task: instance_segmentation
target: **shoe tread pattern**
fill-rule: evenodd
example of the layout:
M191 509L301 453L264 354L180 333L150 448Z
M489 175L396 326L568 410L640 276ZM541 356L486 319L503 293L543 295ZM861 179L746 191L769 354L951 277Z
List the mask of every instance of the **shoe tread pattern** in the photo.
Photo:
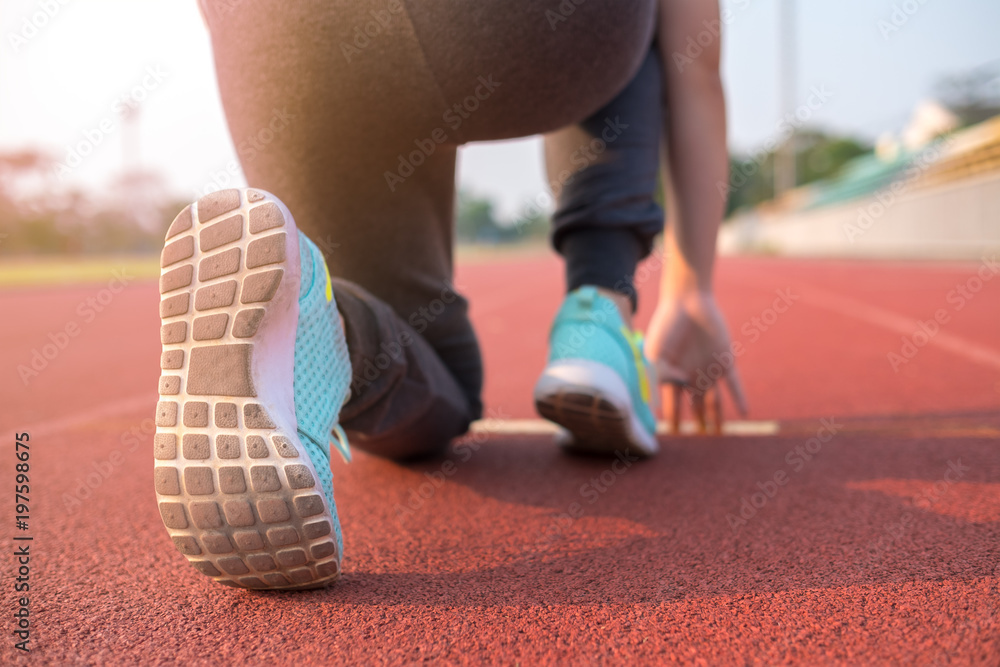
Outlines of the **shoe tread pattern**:
M340 559L331 526L331 513L312 467L295 433L283 433L260 400L251 372L256 335L266 323L266 312L284 277L286 266L286 234L297 234L271 197L254 190L227 190L206 196L180 213L170 227L161 258L160 301L162 354L154 445L154 483L161 517L176 548L202 573L226 585L256 589L310 588L329 584L339 576Z

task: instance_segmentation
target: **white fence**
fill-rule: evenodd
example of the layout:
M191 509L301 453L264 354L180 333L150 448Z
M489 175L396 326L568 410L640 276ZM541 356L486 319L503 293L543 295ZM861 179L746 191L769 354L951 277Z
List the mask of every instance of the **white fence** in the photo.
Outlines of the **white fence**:
M994 173L933 188L907 190L905 184L883 190L868 198L809 211L787 213L754 211L741 215L726 223L720 233L719 248L722 254L744 254L767 253L796 256L967 259L978 258L987 250L1000 251L1000 173Z

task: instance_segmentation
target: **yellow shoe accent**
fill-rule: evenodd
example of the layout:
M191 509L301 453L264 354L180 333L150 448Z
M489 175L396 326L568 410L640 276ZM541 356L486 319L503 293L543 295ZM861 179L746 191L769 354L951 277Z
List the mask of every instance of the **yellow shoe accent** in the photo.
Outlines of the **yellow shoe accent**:
M633 353L633 357L636 367L640 385L640 394L643 400L648 404L651 398L651 393L646 365L642 354L643 338L641 332L630 332L627 327L622 326L621 331L628 342Z
M333 299L332 282L328 267L324 262L324 266L326 273L326 291L325 289L326 300L329 304Z

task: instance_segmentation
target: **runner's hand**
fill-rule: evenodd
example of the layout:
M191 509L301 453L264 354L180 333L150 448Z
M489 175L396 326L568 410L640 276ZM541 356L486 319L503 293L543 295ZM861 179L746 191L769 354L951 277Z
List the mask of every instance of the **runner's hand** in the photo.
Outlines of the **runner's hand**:
M747 414L746 401L730 346L730 339L726 322L711 293L699 291L693 291L676 296L661 298L647 330L645 348L646 357L656 366L662 388L662 401L665 418L671 423L674 433L679 431L682 397L685 391L691 394L692 407L700 432L707 432L710 422L714 432L721 433L723 418L721 403L721 389L716 381L724 378L734 403L742 416Z

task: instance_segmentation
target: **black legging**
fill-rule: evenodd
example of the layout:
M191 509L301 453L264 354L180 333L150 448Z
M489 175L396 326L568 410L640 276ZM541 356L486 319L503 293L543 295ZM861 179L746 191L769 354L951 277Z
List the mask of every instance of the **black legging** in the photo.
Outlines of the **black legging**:
M481 415L482 363L464 298L451 291L455 158L462 143L545 133L548 176L559 196L552 241L566 259L569 289L590 283L631 294L631 275L662 226L662 212L654 200L663 118L661 67L653 41L657 0L480 0L468 3L451 0L308 0L291 3L274 0L202 0L210 27L221 93L231 133L249 183L278 195L288 206L300 227L324 250L332 274L338 278L337 300L346 322L354 375L353 397L340 416L356 445L385 456L404 457L439 449Z

